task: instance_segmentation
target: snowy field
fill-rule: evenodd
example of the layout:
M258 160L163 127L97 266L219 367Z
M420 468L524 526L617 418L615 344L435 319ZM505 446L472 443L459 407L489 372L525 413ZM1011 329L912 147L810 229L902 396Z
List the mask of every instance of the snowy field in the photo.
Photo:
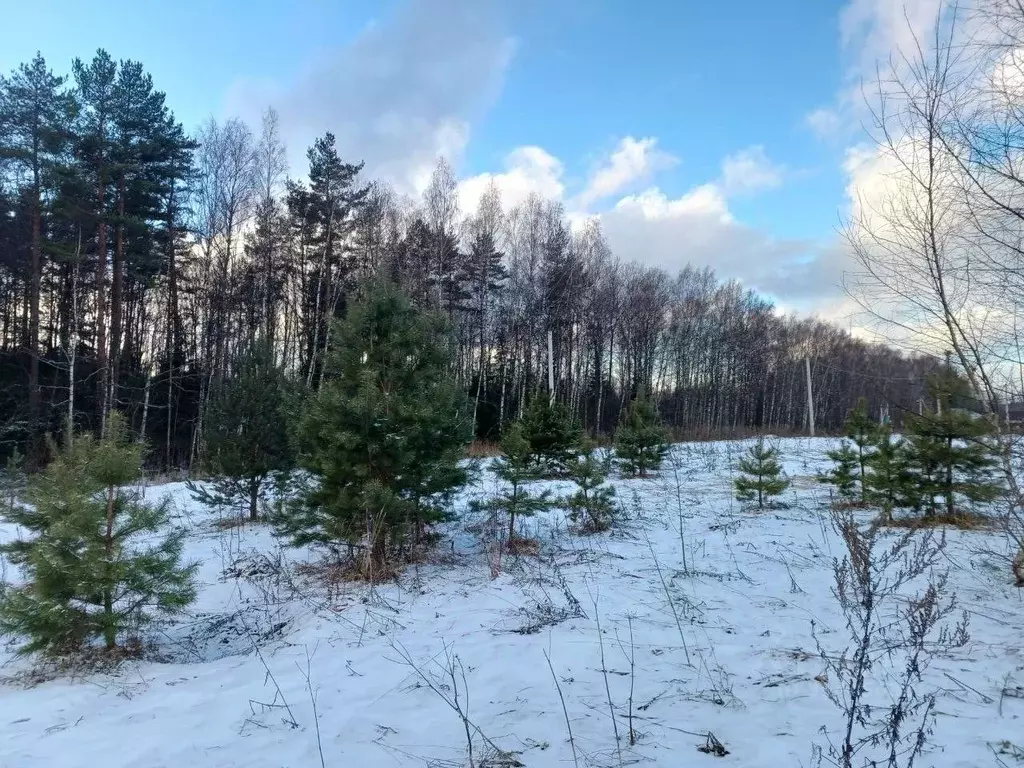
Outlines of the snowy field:
M849 645L849 636L833 593L833 558L844 552L826 517L827 490L813 479L825 465L826 440L780 440L786 473L794 480L781 511L744 510L732 497L731 480L743 443L687 444L675 448L680 470L644 480L613 481L628 514L610 533L585 537L572 534L561 510L523 523L523 530L541 541L540 556L505 557L495 579L468 502L494 492L494 481L487 473L460 499L461 519L448 525L431 561L409 567L398 582L374 588L347 582L331 587L302 573L308 552L283 548L263 526L220 530L212 513L192 502L183 484L151 487L150 497L172 496L177 522L191 529L187 558L202 561L200 597L188 615L153 632L160 660L124 663L117 672L25 683L29 664L0 648L0 767L263 768L468 765L466 725L441 696L454 700L468 713L475 765L575 766L810 766L813 744L825 745L842 718L825 694L824 666L811 628L830 655ZM926 687L940 690L933 742L918 765L951 768L1021 764L1006 741L1024 747L1024 595L987 550L1006 550L996 534L950 531L946 554L952 588L971 615L969 644L935 658L925 673ZM710 732L729 754L701 753ZM888 704L883 687L869 688L869 700ZM516 758L495 761L494 747Z

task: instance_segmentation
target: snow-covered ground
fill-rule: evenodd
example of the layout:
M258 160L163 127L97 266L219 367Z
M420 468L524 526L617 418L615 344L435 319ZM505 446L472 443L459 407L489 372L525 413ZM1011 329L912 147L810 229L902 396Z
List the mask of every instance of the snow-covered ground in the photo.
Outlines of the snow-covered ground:
M826 518L826 490L815 482L828 441L780 440L786 472L795 480L780 511L745 510L731 498L732 466L745 443L679 445L679 490L672 470L647 480L614 480L629 517L605 535L575 536L559 510L523 524L542 544L540 557L506 557L496 579L467 509L468 501L494 491L488 474L460 500L463 517L448 526L431 562L409 567L397 583L375 587L309 581L296 567L311 554L282 547L263 526L220 530L210 512L192 502L183 484L149 488L148 495L173 497L178 522L192 530L186 556L201 561L201 596L188 615L156 632L160 661L127 662L115 672L23 685L27 663L0 649L0 673L10 678L0 689L0 767L158 768L467 765L466 727L444 699L456 697L469 714L476 766L511 764L486 761L489 741L529 767L566 766L578 765L737 766L809 766L813 748L839 727L840 714L826 696L812 624L824 647L837 654L848 644L848 632L831 591L833 559L843 551ZM951 584L971 618L969 645L932 660L925 686L940 689L933 742L919 764L955 768L1017 763L1001 742L1024 742L1024 695L1024 594L1010 585L1009 573L980 551L1006 547L994 533L950 531L947 553ZM729 752L725 757L699 752L711 732ZM868 693L876 704L888 703L884 689ZM636 744L629 744L630 696Z

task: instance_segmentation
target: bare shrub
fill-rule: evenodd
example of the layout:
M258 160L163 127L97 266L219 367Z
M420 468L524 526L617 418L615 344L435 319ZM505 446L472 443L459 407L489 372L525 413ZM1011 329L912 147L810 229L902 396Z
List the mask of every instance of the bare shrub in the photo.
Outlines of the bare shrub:
M923 689L923 673L933 656L967 644L967 612L951 628L946 620L956 611L956 599L947 590L947 573L935 570L945 550L945 538L930 529L900 532L896 537L883 541L883 525L878 519L862 526L849 510L833 511L833 524L846 549L844 556L834 560L834 595L845 618L851 641L838 657L828 653L816 633L819 652L826 665L825 692L843 715L843 729L838 744L829 739L828 749L817 748L818 763L853 768L856 757L865 765L884 765L888 768L910 768L922 753L932 732L937 692ZM888 701L879 701L869 698L869 691L888 691ZM904 594L918 581L918 590Z
M494 741L484 734L480 727L470 719L469 689L465 668L452 646L444 642L440 658L432 658L433 668L425 668L415 662L406 648L394 641L391 646L400 657L400 661L411 669L419 681L443 701L458 717L463 727L465 735L469 768L482 768L486 766L508 768L523 768L523 763L519 761L513 752L501 749Z

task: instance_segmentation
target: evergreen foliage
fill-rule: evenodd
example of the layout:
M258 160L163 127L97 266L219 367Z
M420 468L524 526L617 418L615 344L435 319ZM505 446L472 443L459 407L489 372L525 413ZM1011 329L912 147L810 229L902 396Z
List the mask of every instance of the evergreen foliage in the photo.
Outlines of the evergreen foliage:
M910 470L917 488L911 503L917 509L923 509L926 517L934 516L940 507L940 498L949 517L955 516L958 498L974 503L994 501L1003 488L995 476L996 463L993 445L988 440L994 433L993 425L986 419L955 406L970 395L968 385L948 367L929 380L929 391L937 405L936 411L926 407L921 414L908 413L904 419Z
M204 428L206 468L215 476L209 483L189 485L195 499L211 506L247 510L250 520L256 520L269 487L274 480L293 466L293 454L290 440L286 405L289 400L289 387L283 371L275 365L270 350L262 345L256 347L241 360L236 374L223 388L210 407Z
M856 486L859 493L861 504L867 504L868 500L867 478L869 459L877 446L880 434L880 425L869 417L866 398L860 397L855 408L851 409L844 425L845 437L853 443L856 458L855 475Z
M747 455L740 459L738 468L741 474L734 482L736 497L739 501L750 502L756 499L759 509L763 509L767 500L784 492L789 485L789 480L782 476L782 468L778 458L777 448L766 445L763 438L758 438L757 442L749 449Z
M300 463L315 479L298 504L290 505L276 520L278 531L298 545L310 543L366 545L366 554L361 563L365 577L378 578L385 575L390 554L402 551L409 533L442 519L447 500L468 478L461 461L472 432L467 399L452 379L447 325L440 315L419 311L392 284L371 283L334 329L323 385L305 405L297 430L303 446Z
M566 502L571 520L584 530L597 532L605 530L610 527L614 513L615 488L606 483L609 460L598 455L595 443L588 439L583 439L580 444L578 457L567 464L566 475L577 485L577 491L567 498Z
M111 650L158 614L181 612L195 598L194 565L181 565L183 530L155 538L151 537L168 525L168 504L146 503L140 491L126 487L140 477L142 445L128 441L124 421L115 411L107 422L107 434L101 441L84 434L63 448L45 471L30 478L25 505L16 505L5 511L4 519L27 530L31 537L4 544L0 550L24 570L25 585L7 588L0 602L0 631L26 640L20 652L64 653L81 649L97 637Z
M551 401L546 397L537 395L527 409L521 423L523 437L528 441L533 462L546 474L560 474L573 455L578 442L579 430L574 424L566 408L560 403Z
M3 471L0 475L0 508L7 510L13 510L17 502L18 495L22 492L26 481L26 476L23 469L24 457L16 447L7 460Z
M492 462L492 469L496 476L506 484L505 492L488 501L483 507L493 510L505 512L508 516L508 541L510 545L516 538L516 519L532 516L550 507L552 502L550 490L545 490L535 494L529 485L542 476L533 448L527 439L520 424L515 424L507 430L501 441L502 456Z
M642 391L629 406L624 423L620 425L615 435L616 455L618 462L626 474L644 477L651 471L656 471L661 465L668 451L668 436L666 431L661 425L654 405Z
M914 479L908 467L907 445L893 438L890 427L884 427L879 430L875 450L868 458L867 497L869 503L881 507L886 518L891 520L893 509L908 505L908 500L912 494Z
M840 500L849 503L860 496L858 488L861 482L859 472L860 464L858 451L854 449L848 441L843 440L839 449L829 451L825 454L834 464L833 468L819 478L820 481L834 486Z

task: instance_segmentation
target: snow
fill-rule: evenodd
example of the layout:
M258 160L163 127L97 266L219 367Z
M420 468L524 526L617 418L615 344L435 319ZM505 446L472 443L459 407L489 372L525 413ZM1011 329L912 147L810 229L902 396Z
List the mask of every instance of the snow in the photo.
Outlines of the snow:
M695 443L678 446L679 494L671 468L650 479L613 480L629 515L606 535L576 536L559 510L522 523L542 544L540 557L504 557L501 574L494 579L468 503L495 490L488 472L458 500L461 518L447 525L431 562L410 566L397 582L371 588L348 581L331 588L296 569L316 553L284 547L259 525L223 530L180 484L150 487L147 496L172 498L177 521L191 530L185 557L202 561L200 598L188 614L153 632L160 659L125 663L113 673L55 677L32 686L22 684L29 662L0 650L0 766L252 768L322 765L337 766L468 765L464 725L423 676L449 698L455 693L442 668L448 655L458 657L457 696L482 734L530 768L574 765L560 696L545 656L550 657L570 720L579 764L615 766L621 764L764 766L812 765L812 748L840 726L840 714L825 695L812 623L824 647L837 654L849 641L832 589L833 558L843 551L826 518L827 491L813 479L824 466L828 440L781 439L785 472L794 480L784 509L760 512L741 507L731 496L733 465L748 442ZM1000 693L1024 685L1022 597L1003 566L984 550L1005 551L1005 542L993 533L949 531L947 552L951 585L970 614L970 644L932 659L925 685L940 690L937 725L921 765L963 768L998 764L994 752L1004 740L1024 744L1024 698ZM697 751L710 731L730 753L722 758ZM628 712L631 687L636 744L628 743ZM617 745L607 699L610 690L620 740ZM477 735L474 754L478 767L487 750ZM570 490L566 483L550 483L557 494ZM883 688L868 693L885 704Z

